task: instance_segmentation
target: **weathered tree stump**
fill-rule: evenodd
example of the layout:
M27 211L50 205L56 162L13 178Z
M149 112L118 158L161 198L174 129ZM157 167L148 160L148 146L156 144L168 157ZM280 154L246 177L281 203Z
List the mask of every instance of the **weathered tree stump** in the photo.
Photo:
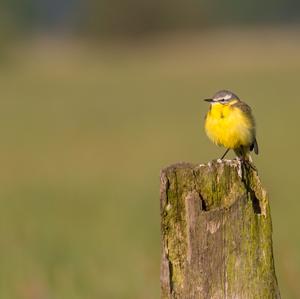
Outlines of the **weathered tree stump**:
M195 165L184 163L172 165L161 171L161 224L162 246L161 281L161 298L184 299L206 299L211 298L218 299L227 298L238 299L281 298L275 273L272 245L272 227L268 197L262 186L256 171L252 168L235 160L219 160L203 165Z

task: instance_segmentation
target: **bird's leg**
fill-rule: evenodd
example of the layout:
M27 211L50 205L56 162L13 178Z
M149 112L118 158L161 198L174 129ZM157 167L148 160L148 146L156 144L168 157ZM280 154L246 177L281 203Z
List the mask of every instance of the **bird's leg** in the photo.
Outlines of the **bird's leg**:
M252 159L249 153L246 153L246 154L238 156L237 155L237 160L239 160L246 168L250 168L255 171L257 172L257 168L255 166L252 161Z
M225 152L221 158L222 161L230 149L228 148Z
M248 168L250 167L251 169L257 172L257 169L253 163L252 158L248 149L249 148L241 147L236 151L236 152L239 157L237 158L241 159L242 163L244 163L244 165L248 166Z

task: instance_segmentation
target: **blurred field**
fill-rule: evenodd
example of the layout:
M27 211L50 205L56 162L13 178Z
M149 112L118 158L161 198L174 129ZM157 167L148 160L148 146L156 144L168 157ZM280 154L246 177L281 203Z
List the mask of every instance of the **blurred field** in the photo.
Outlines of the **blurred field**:
M164 36L133 43L107 43L86 46L83 42L54 41L45 39L19 44L1 54L0 75L1 88L0 115L0 266L0 298L21 299L59 298L68 299L146 299L159 298L160 233L159 220L159 172L162 167L178 161L205 162L220 156L223 152L208 141L203 130L203 120L208 105L201 100L224 88L232 89L253 107L258 126L258 138L261 154L254 159L271 198L276 266L282 298L300 299L300 251L298 182L299 178L299 115L300 31L287 28L275 30L261 28L241 31L228 31Z

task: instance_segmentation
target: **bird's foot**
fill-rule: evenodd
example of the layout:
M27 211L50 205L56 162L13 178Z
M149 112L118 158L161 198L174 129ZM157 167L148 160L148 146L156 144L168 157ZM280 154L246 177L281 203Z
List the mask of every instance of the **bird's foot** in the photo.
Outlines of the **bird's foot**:
M249 155L249 159L245 157L236 157L237 161L238 161L247 169L251 168L253 170L256 172L258 172L257 168L256 167L253 163L251 158Z

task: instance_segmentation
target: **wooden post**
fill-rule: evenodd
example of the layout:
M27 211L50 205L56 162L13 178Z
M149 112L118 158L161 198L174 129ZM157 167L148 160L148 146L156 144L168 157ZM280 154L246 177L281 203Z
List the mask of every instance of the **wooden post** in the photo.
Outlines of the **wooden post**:
M262 186L256 171L248 165L235 160L217 160L204 165L195 165L184 163L172 165L161 171L161 223L162 245L161 278L161 299L220 299L224 298L237 299L254 299L281 298L275 273L272 245L272 227L268 197Z

